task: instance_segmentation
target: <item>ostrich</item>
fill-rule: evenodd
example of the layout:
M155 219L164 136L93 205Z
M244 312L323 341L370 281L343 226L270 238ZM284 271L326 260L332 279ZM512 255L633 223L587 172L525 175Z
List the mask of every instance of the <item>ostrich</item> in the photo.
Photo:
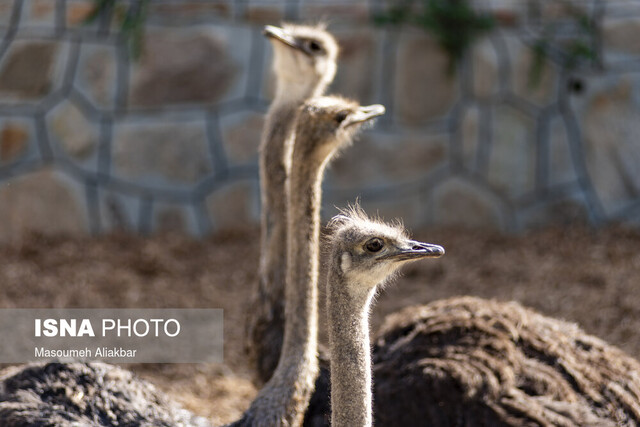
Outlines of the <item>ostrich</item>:
M259 272L259 280L248 311L246 349L251 363L256 369L258 381L266 383L273 373L279 360L284 334L284 292L286 272L286 199L285 184L288 174L297 111L304 101L323 92L335 75L338 46L334 38L320 26L289 25L279 28L268 25L263 32L271 40L274 50L273 70L276 76L276 94L267 114L260 150L260 176L262 200L261 234L261 248Z
M374 348L376 377L386 390L375 387L377 404L376 425L495 426L526 426L545 425L568 426L602 426L637 425L640 420L640 364L619 350L592 336L586 334L573 324L542 316L515 303L502 303L471 297L460 297L436 302L426 306L410 307L388 319ZM332 426L372 426L371 381L368 312L377 286L403 262L443 254L443 248L408 240L400 228L371 221L357 208L334 218L327 284L327 310L331 351L332 405Z
M372 425L371 364L368 316L377 288L402 265L408 262L428 257L439 257L445 253L442 247L410 240L401 227L389 225L368 219L364 213L356 207L332 220L333 233L331 237L330 262L327 281L327 305L331 358L330 370L332 383L331 398L332 413L331 422L332 427L367 427ZM398 423L395 425L416 425Z
M380 105L362 107L353 101L338 97L317 97L306 102L300 110L295 131L296 139L291 156L291 168L287 186L288 203L287 220L287 268L285 294L285 328L282 352L278 365L272 377L262 389L240 422L246 425L301 425L314 385L318 371L317 347L318 301L317 277L318 273L319 222L321 199L320 187L325 168L338 150L350 143L362 124L384 113L384 107Z

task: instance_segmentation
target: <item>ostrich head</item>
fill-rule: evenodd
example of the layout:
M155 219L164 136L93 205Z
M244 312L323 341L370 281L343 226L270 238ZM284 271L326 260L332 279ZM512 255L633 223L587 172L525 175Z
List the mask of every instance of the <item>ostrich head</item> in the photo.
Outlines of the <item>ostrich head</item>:
M302 162L306 164L321 163L328 160L341 148L349 144L359 129L374 118L384 114L385 110L384 106L378 104L367 106L361 106L356 102L345 98L334 96L315 97L301 106L296 133L296 140L294 152L294 162Z
M415 241L409 238L404 228L399 223L389 224L368 218L362 210L356 206L333 218L330 224L334 231L331 238L332 256L334 263L339 269L338 273L345 278L342 282L351 287L348 292L354 294L370 294L373 289L395 273L401 266L409 262L425 258L438 258L445 253L444 248L437 245Z
M282 27L266 26L264 30L265 36L269 38L274 48L274 58L273 65L277 78L284 84L279 84L278 91L284 91L286 86L286 92L279 93L286 98L302 99L322 93L335 76L337 65L338 45L333 36L320 26L306 26L286 24Z

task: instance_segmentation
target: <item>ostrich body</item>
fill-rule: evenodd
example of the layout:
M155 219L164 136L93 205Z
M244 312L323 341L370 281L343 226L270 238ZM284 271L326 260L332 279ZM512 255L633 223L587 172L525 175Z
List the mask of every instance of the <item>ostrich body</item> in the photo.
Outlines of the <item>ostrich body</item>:
M376 426L413 425L419 419L431 426L532 426L545 425L568 426L628 426L640 424L640 363L620 350L593 336L587 334L574 324L541 315L514 302L504 303L472 297L456 297L422 306L410 307L388 317L374 345L374 390L376 405Z
M458 297L409 308L388 316L376 339L372 350L373 362L374 425L391 427L401 425L504 427L535 426L640 426L640 363L617 348L584 332L574 324L541 315L514 302L504 303L471 297ZM326 392L322 398L330 400Z
M427 257L438 257L444 254L444 249L440 246L417 242L409 239L401 228L370 220L356 208L344 215L334 218L333 223L335 230L331 238L331 250L327 286L327 307L331 357L331 377L332 383L331 398L332 414L331 423L333 427L368 427L372 425L371 362L368 319L370 307L377 288L404 263Z
M0 378L0 424L4 427L16 427L37 426L44 427L113 426L205 427L210 425L206 418L196 416L185 410L180 408L149 383L133 376L131 372L112 365L95 362L93 363L47 363L31 364L24 367L12 367L5 370Z
M338 47L333 37L321 27L286 25L282 28L270 26L265 27L265 35L271 40L274 50L273 70L276 77L276 94L266 116L260 149L260 176L262 201L261 228L261 249L259 269L259 280L248 311L247 326L247 351L251 364L255 366L258 379L263 384L270 379L278 363L283 342L284 330L284 308L287 248L286 243L286 198L285 183L289 174L290 158L294 136L295 123L298 110L306 99L322 94L335 75Z
M349 144L362 123L384 113L384 107L377 105L362 107L352 101L337 97L317 97L308 101L301 107L295 132L296 138L291 157L292 165L287 185L288 203L287 256L287 268L284 342L279 362L273 376L262 389L241 421L244 425L285 426L301 426L318 372L317 342L318 308L318 280L321 191L321 182L326 166L340 148Z

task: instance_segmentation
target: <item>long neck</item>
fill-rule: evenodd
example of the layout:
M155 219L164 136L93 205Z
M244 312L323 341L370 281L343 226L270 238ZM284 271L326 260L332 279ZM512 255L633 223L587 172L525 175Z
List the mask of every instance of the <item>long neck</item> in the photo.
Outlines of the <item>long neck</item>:
M321 195L321 183L324 165L296 158L294 152L290 178L287 190L289 196L288 215L288 247L286 291L287 304L285 310L285 345L286 351L313 350L314 364L317 336L317 291L319 256L320 215Z
M251 295L250 305L247 316L246 331L246 349L260 381L267 382L272 375L278 361L282 344L284 323L284 285L286 273L286 208L285 185L288 174L287 154L292 144L295 120L299 104L285 104L273 102L266 117L260 149L261 221L260 256L258 281Z
M280 291L277 296L281 299L285 275L287 211L286 182L290 171L291 157L295 135L295 127L298 109L306 100L323 90L325 85L304 78L302 83L294 83L278 79L276 96L270 107L266 117L260 148L260 179L262 200L261 229L261 279L271 284L275 289Z
M285 295L287 302L285 308L285 329L282 353L274 378L284 371L289 375L287 381L295 385L292 390L290 413L294 419L292 425L297 425L301 423L312 392L318 372L317 349L318 309L318 293L317 284L318 280L321 186L324 165L297 158L296 147L294 147L290 177L288 182L287 191L289 197L287 238L288 250Z
M256 288L252 295L251 307L247 320L247 342L251 360L255 363L258 379L266 383L271 377L279 360L284 332L284 311L287 246L286 245L287 209L285 184L289 174L291 152L293 143L297 111L309 94L299 92L295 97L280 95L276 96L267 113L260 148L261 222L261 238L259 278ZM278 82L278 93L283 92L283 83Z
M282 352L276 370L260 395L278 403L278 409L284 419L278 422L283 425L300 426L307 408L318 372L317 349L317 330L318 326L317 297L320 207L321 199L321 182L325 164L316 162L311 159L302 159L300 152L296 152L296 145L293 149L290 174L287 184L288 203L287 218L287 271L285 285L285 315L284 338Z
M295 120L297 111L303 100L297 103L282 103L274 101L267 115L260 151L260 177L262 202L261 245L261 278L269 283L277 282L283 284L285 276L286 242L286 227L287 221L285 185L289 172L289 162L290 151L293 143Z
M371 362L368 319L369 310L374 290L358 295L351 294L343 276L336 269L336 263L330 267L327 289L327 299L328 321L331 355L331 399L332 415L331 426L336 427L367 427L372 425L372 405Z
M323 81L316 81L308 79L288 79L286 84L277 84L275 100L285 103L295 102L300 99L306 100L324 93L327 83Z

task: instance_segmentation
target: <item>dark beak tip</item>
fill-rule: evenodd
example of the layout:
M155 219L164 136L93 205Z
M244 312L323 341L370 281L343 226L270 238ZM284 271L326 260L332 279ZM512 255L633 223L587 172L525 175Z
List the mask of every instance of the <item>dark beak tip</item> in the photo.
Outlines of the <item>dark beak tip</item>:
M278 41L307 55L312 55L304 49L290 33L282 28L271 25L266 25L263 30L263 35L269 39Z
M445 249L442 247L438 245L424 245L423 247L418 250L426 255L424 256L437 258L443 256L445 253Z
M439 247L432 248L432 254L436 257L440 257L444 255L445 254L445 250L443 247L437 246Z

